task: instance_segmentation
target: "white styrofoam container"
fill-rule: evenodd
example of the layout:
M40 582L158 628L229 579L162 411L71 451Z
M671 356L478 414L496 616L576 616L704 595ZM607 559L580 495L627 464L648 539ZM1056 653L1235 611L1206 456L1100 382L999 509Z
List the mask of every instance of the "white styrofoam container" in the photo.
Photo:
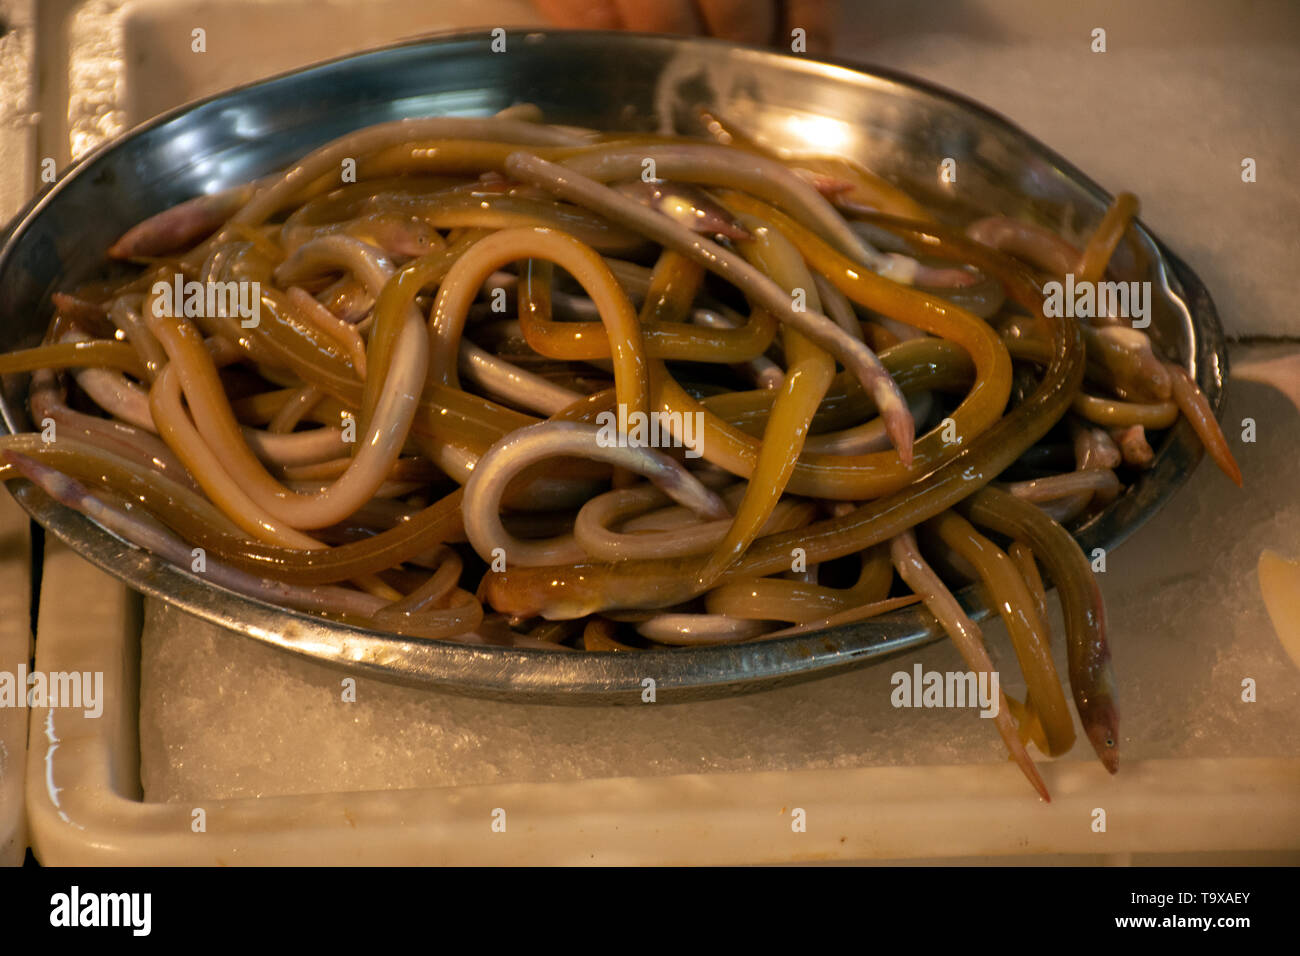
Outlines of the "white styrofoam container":
M15 678L28 669L31 660L30 597L31 590L29 518L7 494L0 502L0 671ZM28 709L19 707L2 707L0 711L0 866L21 864L27 845L23 795L27 760Z
M1164 861L1193 849L1210 861L1235 852L1247 859L1300 860L1300 759L1156 760L1131 763L1114 779L1092 760L1054 762L1041 767L1055 798L1050 806L1035 803L1017 769L1008 764L642 777L302 795L158 804L140 800L136 714L138 615L130 592L62 546L51 543L45 565L36 666L46 672L75 669L104 672L107 704L99 719L75 710L33 710L27 786L28 815L34 850L44 864L716 864L913 859L974 859L1031 854L1041 860L1080 862ZM1096 833L1091 824L1096 806L1107 809L1108 830ZM795 806L806 812L806 833L791 828ZM497 810L505 810L505 832L492 829Z

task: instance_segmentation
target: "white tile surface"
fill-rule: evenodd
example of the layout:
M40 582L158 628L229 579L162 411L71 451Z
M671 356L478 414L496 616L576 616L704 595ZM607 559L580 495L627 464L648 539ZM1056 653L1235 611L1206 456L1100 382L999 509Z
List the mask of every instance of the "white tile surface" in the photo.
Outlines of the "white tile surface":
M1246 5L1162 0L1124 5L1103 3L975 3L941 0L922 5L928 15L913 18L910 29L899 22L875 23L868 3L853 4L855 24L843 36L844 48L863 60L903 70L951 88L1000 112L1072 162L1112 193L1128 190L1141 197L1143 221L1189 263L1207 285L1230 336L1300 336L1289 275L1300 244L1300 181L1290 171L1300 146L1300 5L1282 3ZM1091 27L1107 28L1107 53L1091 53ZM1248 185L1240 180L1243 156L1257 160L1257 182Z

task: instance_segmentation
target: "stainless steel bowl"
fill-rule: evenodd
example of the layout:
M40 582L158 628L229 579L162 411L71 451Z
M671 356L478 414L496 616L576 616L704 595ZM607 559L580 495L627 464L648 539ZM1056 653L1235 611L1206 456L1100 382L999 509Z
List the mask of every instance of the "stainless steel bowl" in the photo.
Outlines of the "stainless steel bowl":
M263 175L346 131L385 120L428 115L485 115L522 100L539 104L550 121L615 130L698 130L698 107L711 106L769 143L855 157L936 206L957 223L991 212L1027 217L1078 238L1096 226L1110 197L1074 167L1004 119L959 96L903 76L704 40L607 33L517 33L507 36L507 53L493 53L488 33L439 36L359 54L247 86L165 114L117 139L76 164L16 218L0 251L0 348L34 345L49 321L49 294L103 273L107 246L130 225L180 200ZM942 635L930 614L914 608L851 626L754 643L634 654L566 653L411 640L332 623L238 596L132 548L23 482L10 482L17 499L45 528L131 587L233 631L304 656L383 679L505 699L583 703L637 702L644 678L654 678L660 702L721 696L829 674L936 640ZM1119 260L1131 277L1153 282L1153 333L1168 352L1184 361L1217 409L1226 375L1226 351L1212 301L1197 277L1144 228ZM1076 532L1084 549L1115 547L1165 503L1203 453L1189 426L1182 421L1167 434L1152 468L1125 494ZM0 413L9 431L28 430L21 382L8 382ZM980 588L971 586L959 596L977 621L990 615ZM944 157L957 161L957 184L942 184L936 171Z

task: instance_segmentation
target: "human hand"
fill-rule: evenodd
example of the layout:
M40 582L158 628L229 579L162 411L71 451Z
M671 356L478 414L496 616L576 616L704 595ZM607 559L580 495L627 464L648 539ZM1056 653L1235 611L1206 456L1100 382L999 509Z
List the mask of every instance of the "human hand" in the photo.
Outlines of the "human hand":
M590 29L621 29L644 32L684 34L703 34L742 43L787 45L793 29L803 28L806 38L806 49L810 52L829 51L831 26L836 0L533 0L535 6L559 27Z

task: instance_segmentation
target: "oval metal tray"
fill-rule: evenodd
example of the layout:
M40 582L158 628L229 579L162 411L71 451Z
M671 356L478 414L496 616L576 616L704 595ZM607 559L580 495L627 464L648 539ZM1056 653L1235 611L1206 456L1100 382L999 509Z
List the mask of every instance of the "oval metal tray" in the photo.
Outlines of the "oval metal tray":
M167 113L110 142L72 167L14 220L0 250L0 349L32 346L48 324L50 293L104 273L106 248L130 225L185 198L258 177L351 129L395 118L435 115L486 115L519 101L537 102L550 121L623 131L699 130L698 107L711 107L774 146L854 157L918 195L956 223L994 212L1029 218L1076 238L1086 236L1103 214L1110 196L1070 164L1005 120L969 100L907 77L712 41L614 33L509 33L506 53L493 53L489 33L434 36L344 58L244 87ZM580 703L639 702L645 677L654 678L660 702L720 696L833 673L940 639L942 635L930 614L915 607L855 625L752 643L633 654L547 652L406 639L321 620L233 594L125 544L23 481L9 487L38 523L135 589L259 641L380 679L504 699ZM1140 224L1116 260L1125 277L1153 282L1153 336L1190 369L1217 411L1226 374L1226 348L1211 298L1195 275ZM1152 468L1113 504L1075 531L1084 549L1115 547L1164 504L1197 464L1202 447L1182 420L1165 437ZM0 408L7 430L27 430L24 382L9 381ZM958 595L976 620L989 616L980 588L971 586ZM945 157L957 161L957 184L943 184L936 171Z

